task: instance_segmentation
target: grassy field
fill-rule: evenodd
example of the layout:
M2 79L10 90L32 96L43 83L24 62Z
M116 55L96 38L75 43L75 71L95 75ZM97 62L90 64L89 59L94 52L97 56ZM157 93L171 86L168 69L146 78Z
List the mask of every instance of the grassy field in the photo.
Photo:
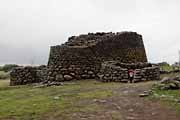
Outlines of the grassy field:
M162 74L160 77L161 79L165 77L171 77L169 78L173 77L180 76L180 73L171 73L167 74Z
M4 79L6 80L0 80L0 90L3 90L4 88L8 88L10 81L9 79Z
M171 106L176 108L176 109L180 114L180 90L161 90L155 89L152 98L157 99L161 101L162 101L163 104L167 104ZM161 75L161 79L164 77L171 77L180 76L180 73L169 73L171 74L167 74Z
M73 82L68 82L64 84L66 85L60 86L55 86L42 88L38 88L31 85L19 86L14 86L16 87L9 86L9 80L0 80L0 120L74 120L79 115L82 119L84 114L92 113L91 115L97 114L97 117L99 112L103 115L109 110L112 120L121 120L121 113L118 109L114 110L114 106L118 104L123 107L125 103L122 101L127 101L127 107L132 105L134 102L132 101L139 101L143 100L138 97L139 91L142 91L144 86L151 86L154 82L141 83L133 84L111 83L104 83L93 80L85 80ZM178 90L170 91L166 91L154 90L154 95L149 99L155 99L162 102L162 104L171 106L175 108L180 112L180 105L177 100L180 100L180 91ZM108 104L104 105L93 101L101 101L103 104L103 100L106 99L111 100L112 97L114 101L112 105L107 108ZM131 94L127 96L128 90ZM125 96L121 96L121 94L125 94ZM144 105L148 104L145 101ZM139 111L143 110L140 107ZM148 110L146 115L149 115ZM154 109L155 106L151 108ZM127 110L126 109L121 110Z
M162 103L162 104L166 105L171 106L174 108L176 108L177 111L180 115L180 90L161 90L155 89L157 90L154 90L153 96L150 96L154 99L156 99L161 101Z
M103 106L101 106L92 102L93 100L97 99L101 99L112 96L112 92L110 88L114 88L119 87L119 85L114 83L107 84L105 83L101 83L94 81L84 81L73 83L70 85L59 86L43 88L33 88L33 86L24 86L10 87L8 86L9 82L8 80L1 80L0 83L0 119L6 120L33 120L44 119L45 116L52 114L56 111L56 116L61 116L62 120L67 120L69 119L68 114L72 113L81 112L95 112L99 110L99 109L103 110Z

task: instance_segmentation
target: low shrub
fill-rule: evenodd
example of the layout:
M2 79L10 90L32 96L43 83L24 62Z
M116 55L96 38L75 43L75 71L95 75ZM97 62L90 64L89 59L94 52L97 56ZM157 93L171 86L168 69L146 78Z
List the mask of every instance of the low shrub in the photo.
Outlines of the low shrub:
M10 76L9 72L0 71L0 79L6 79L10 78Z
M8 72L12 70L14 68L19 66L15 64L7 64L2 67L2 71Z

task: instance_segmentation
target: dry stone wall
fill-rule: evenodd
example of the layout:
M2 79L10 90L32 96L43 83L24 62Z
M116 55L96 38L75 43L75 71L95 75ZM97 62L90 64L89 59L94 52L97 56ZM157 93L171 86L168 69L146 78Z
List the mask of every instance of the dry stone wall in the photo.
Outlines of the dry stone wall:
M10 79L10 84L11 86L18 85L23 85L28 84L37 83L47 80L47 67L45 66L35 67L28 66L24 67L18 67L13 69L10 74L11 78Z
M49 70L48 75L48 79L51 81L66 81L74 79L84 79L95 78L95 76L98 72L100 68L100 61L97 60L95 56L93 56L93 52L88 48L69 48L58 46L54 46L56 47L52 47L51 50L50 56L51 60L49 61L48 68Z
M127 82L129 81L128 70L130 69L134 69L134 77L133 82L147 81L150 80L159 80L160 78L159 66L153 65L148 63L144 63L128 64L123 64L116 61L110 61L103 63L100 72L98 74L98 80L105 82Z
M153 67L148 67L140 69L135 69L134 82L144 81L153 80L159 80L160 78L159 67L157 66L151 66Z

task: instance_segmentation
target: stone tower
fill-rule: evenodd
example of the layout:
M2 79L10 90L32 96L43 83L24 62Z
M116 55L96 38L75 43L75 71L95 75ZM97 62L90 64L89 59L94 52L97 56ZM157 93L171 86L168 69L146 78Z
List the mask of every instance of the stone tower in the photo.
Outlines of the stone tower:
M50 54L48 64L48 80L53 81L65 81L75 79L86 79L95 78L101 67L101 64L106 61L119 61L122 63L134 63L147 62L147 59L145 50L143 42L142 36L138 34L135 32L125 32L113 33L109 32L111 33L90 33L85 35L75 36L70 37L66 43L61 45L56 46L52 46L50 50Z

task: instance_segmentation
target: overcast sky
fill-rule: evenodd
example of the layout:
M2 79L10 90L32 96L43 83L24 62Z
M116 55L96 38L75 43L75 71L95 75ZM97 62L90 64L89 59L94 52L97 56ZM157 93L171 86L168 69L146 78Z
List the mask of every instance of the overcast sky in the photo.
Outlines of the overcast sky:
M46 64L48 60L50 46L60 44L68 40L66 39L73 35L78 35L84 33L102 31L106 32L135 31L143 35L144 42L149 62L155 62L166 61L172 63L178 60L178 51L180 47L180 0L0 0L0 64L8 63L25 64Z

